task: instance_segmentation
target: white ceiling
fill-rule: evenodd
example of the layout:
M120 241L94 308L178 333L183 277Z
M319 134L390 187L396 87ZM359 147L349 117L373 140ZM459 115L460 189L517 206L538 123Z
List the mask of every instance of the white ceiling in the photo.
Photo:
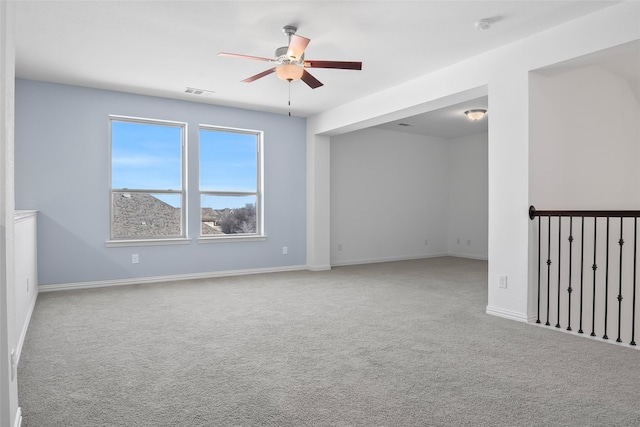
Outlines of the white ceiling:
M375 127L390 130L397 131L448 138L452 138L488 132L488 122L490 115L488 111L488 97L487 96L452 105L426 113L400 119ZM465 111L472 109L483 109L487 110L485 117L477 121L473 121L465 117Z
M311 39L305 53L306 59L364 62L362 71L323 69L308 70L325 85L313 90L300 81L291 83L291 115L307 117L415 78L448 65L512 42L619 2L607 1L262 1L44 1L21 0L16 3L16 76L22 78L121 91L288 114L289 83L280 80L273 74L252 83L241 83L243 79L270 68L270 63L217 56L220 51L272 58L276 48L288 43L281 27L291 24L298 26L298 34ZM451 136L452 129L462 129L466 125L437 129L438 124L446 125L448 116L467 121L460 112L487 102L482 99L464 105L453 106L456 116L449 111L430 112L427 119L430 130ZM479 31L474 26L475 21L488 18L494 21L489 31ZM211 90L213 94L200 96L184 94L185 87ZM418 131L418 125L403 130Z

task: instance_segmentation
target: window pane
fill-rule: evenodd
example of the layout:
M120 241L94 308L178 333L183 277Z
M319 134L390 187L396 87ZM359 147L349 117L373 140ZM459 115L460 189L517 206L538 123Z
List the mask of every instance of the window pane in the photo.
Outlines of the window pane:
M144 189L181 190L181 162L182 128L183 127L111 120L111 141L112 189Z
M137 193L133 192L114 192L112 194L112 238L144 238L177 237L181 236L181 218L182 212L180 194Z
M258 138L256 134L239 133L200 129L200 190L205 191L230 191L257 192L257 146Z
M201 195L201 230L202 235L231 234L251 234L256 233L256 196L223 196Z

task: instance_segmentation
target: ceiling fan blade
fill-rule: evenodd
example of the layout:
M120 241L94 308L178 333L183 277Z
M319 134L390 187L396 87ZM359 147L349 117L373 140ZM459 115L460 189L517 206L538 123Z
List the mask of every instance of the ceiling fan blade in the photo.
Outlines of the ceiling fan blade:
M249 83L266 76L274 72L275 72L275 68L272 68L250 77L246 79L242 80L242 82Z
M263 61L272 61L272 59L261 57L251 56L239 54L221 52L217 54L219 55L217 56L223 56L236 58Z
M304 60L304 68L326 68L339 69L358 70L362 70L362 62L335 61L313 60Z
M310 39L294 34L293 34L290 41L287 52L287 56L291 58L295 58L296 60L300 60L306 48L310 41Z
M301 78L307 85L313 89L314 89L324 85L322 83L305 70L304 70L303 74Z

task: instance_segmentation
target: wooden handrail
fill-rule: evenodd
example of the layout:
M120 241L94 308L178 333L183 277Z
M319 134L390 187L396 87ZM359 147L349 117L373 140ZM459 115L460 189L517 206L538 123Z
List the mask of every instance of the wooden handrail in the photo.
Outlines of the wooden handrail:
M537 216L552 216L575 217L640 217L640 210L536 210L534 206L530 206L529 211L529 216L532 221Z

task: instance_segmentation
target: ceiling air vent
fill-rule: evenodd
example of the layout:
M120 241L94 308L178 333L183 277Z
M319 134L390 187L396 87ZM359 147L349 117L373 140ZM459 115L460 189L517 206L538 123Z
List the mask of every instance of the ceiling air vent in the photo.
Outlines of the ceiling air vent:
M216 92L213 91L189 87L186 87L184 92L188 94L198 95L211 96Z

